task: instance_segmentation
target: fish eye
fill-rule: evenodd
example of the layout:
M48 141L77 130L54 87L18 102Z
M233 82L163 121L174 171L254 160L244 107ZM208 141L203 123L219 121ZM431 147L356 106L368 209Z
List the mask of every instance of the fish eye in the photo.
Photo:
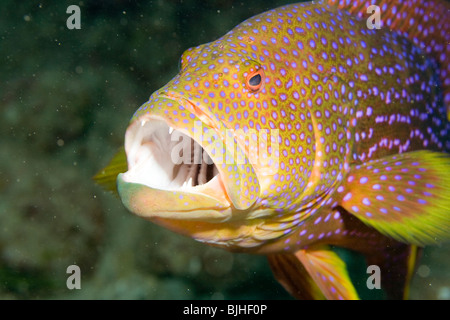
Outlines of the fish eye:
M249 85L252 86L258 86L261 82L261 75L259 74L257 74L255 75L249 79Z
M257 70L249 73L249 74L246 79L246 84L250 91L255 92L259 91L262 87L263 83L264 75L263 69L259 69Z

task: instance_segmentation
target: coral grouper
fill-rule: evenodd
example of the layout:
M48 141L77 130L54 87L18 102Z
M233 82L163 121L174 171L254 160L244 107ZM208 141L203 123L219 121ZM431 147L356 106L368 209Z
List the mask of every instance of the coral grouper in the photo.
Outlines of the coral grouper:
M275 276L294 297L306 299L357 299L358 295L351 282L344 262L332 249L340 247L356 251L366 256L367 263L380 266L382 287L390 298L406 298L410 278L421 247L447 241L450 236L450 148L448 113L450 98L450 73L449 66L450 20L448 3L435 0L412 0L408 1L335 1L292 4L265 12L246 20L217 40L188 50L182 55L180 72L136 111L126 132L125 147L97 177L100 184L114 184L124 205L135 214L199 241L229 250L267 255ZM367 7L376 4L381 28L372 27Z

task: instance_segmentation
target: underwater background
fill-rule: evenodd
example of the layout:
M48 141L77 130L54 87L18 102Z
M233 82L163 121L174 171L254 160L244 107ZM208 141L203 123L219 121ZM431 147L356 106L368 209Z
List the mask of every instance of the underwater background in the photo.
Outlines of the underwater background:
M0 3L0 299L291 299L273 277L265 257L245 254L234 254L198 243L137 217L126 211L119 199L95 184L91 177L105 166L123 142L125 130L134 111L147 100L151 93L165 84L178 72L180 56L185 49L217 39L245 19L272 8L295 1L230 0L208 1L193 0L125 1L7 1ZM425 249L412 283L410 298L415 299L450 299L450 244ZM360 258L343 251L350 265L351 275L356 284L363 288L367 277ZM70 30L66 27L67 7L74 4L81 8L81 30ZM81 268L81 290L68 290L66 267L75 264ZM378 294L361 291L361 298L379 298Z

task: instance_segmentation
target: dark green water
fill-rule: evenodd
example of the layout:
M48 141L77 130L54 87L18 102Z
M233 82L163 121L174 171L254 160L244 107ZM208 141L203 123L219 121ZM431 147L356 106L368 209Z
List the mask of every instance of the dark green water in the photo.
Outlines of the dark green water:
M117 1L84 1L76 3L61 1L3 1L0 10L0 246L0 299L108 299L275 299L290 298L273 278L264 257L230 253L202 245L135 217L126 211L119 200L93 183L91 177L104 166L123 142L124 133L131 115L149 96L177 73L179 57L186 48L214 40L248 17L289 1L174 1ZM450 299L450 280L448 274L450 250L448 246L427 249L414 280L411 297L417 299ZM81 30L69 30L66 26L67 6L78 3L81 10ZM74 264L81 268L81 290L67 290L67 267Z

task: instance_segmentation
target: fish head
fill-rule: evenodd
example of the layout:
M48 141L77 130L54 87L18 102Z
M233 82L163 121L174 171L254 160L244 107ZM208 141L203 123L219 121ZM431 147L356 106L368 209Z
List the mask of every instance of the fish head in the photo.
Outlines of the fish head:
M148 101L138 109L132 119L125 136L125 150L127 154L128 171L118 176L118 190L123 203L131 212L201 241L226 246L256 246L262 242L255 240L255 233L266 225L279 221L284 211L301 207L311 193L315 153L314 123L305 101L295 89L296 75L290 66L278 54L283 37L270 41L256 29L250 37L247 31L253 23L246 22L216 41L187 50L181 57L181 70L167 85L153 93ZM265 234L264 238L278 237L279 233ZM294 50L284 43L285 50Z

